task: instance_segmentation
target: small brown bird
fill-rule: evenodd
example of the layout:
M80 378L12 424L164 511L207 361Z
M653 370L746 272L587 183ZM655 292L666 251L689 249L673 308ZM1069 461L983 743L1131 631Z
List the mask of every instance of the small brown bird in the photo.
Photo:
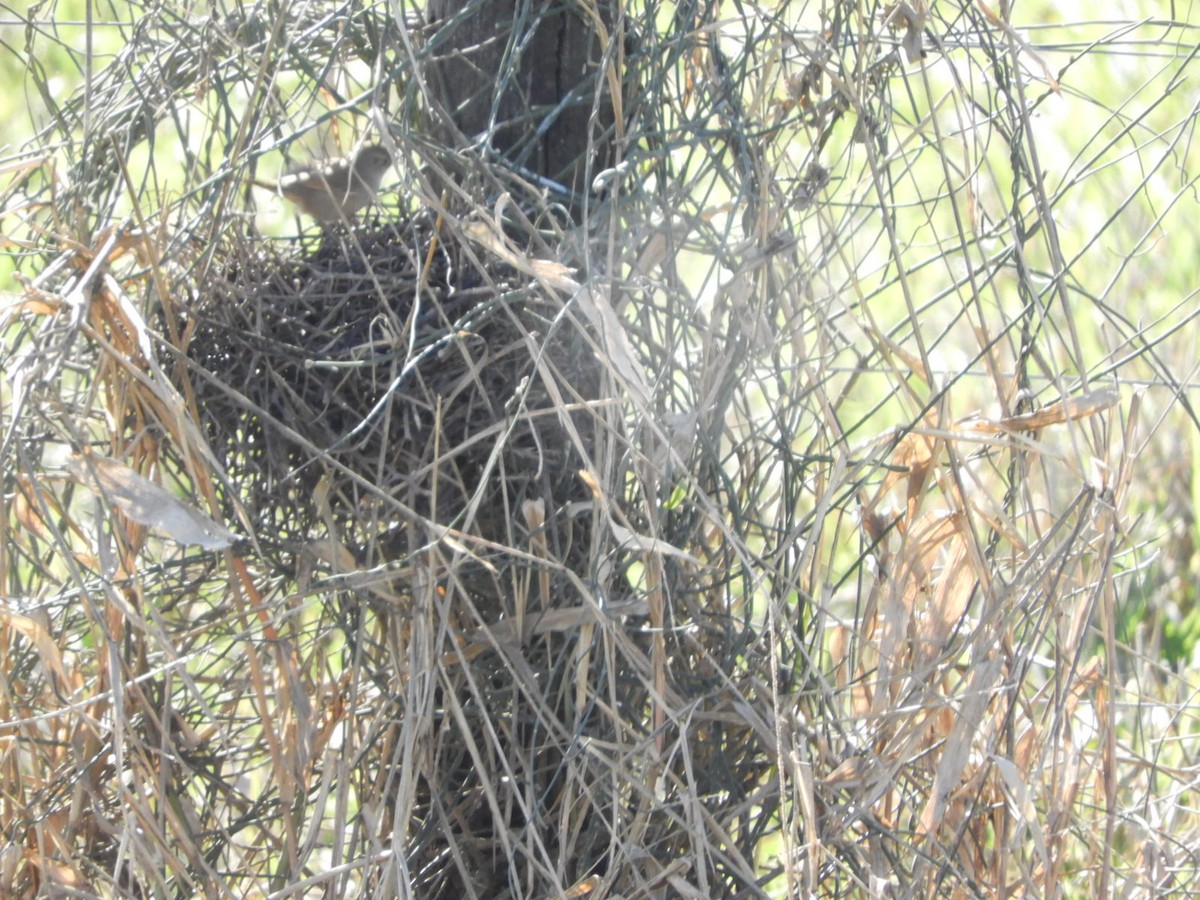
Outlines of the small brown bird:
M353 157L326 161L285 175L276 181L267 179L253 179L252 184L281 194L296 205L300 211L321 222L339 222L348 220L358 211L376 199L376 193L383 175L392 163L390 152L380 144L363 145Z

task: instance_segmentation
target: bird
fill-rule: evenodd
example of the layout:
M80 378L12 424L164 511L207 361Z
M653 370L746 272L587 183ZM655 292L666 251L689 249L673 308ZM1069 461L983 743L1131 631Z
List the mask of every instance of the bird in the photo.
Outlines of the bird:
M374 200L382 177L392 163L391 153L380 144L366 144L350 157L323 161L287 174L276 180L254 178L250 181L255 185L281 194L290 201L303 213L320 222L344 222Z

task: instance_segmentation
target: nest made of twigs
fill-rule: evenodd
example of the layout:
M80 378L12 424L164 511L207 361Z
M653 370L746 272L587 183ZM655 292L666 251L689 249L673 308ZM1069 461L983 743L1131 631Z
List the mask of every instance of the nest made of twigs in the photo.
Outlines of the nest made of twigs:
M524 503L537 500L550 512L586 499L577 452L559 414L571 416L576 440L587 441L593 425L584 405L572 413L558 412L538 370L551 366L583 405L596 397L600 379L595 358L573 320L562 317L562 303L502 261L482 268L435 235L431 220L418 219L402 224L374 223L348 231L340 228L286 250L263 242L234 242L218 279L192 312L195 324L187 355L212 378L198 380L198 404L212 446L234 477L238 497L258 535L301 543L325 510L348 529L369 521L378 531L352 535L359 549L370 543L402 554L398 516L471 533L488 542L508 546L514 542L512 528ZM569 534L547 533L548 546L561 551L576 542ZM577 516L553 517L569 533ZM318 489L325 503L312 502Z

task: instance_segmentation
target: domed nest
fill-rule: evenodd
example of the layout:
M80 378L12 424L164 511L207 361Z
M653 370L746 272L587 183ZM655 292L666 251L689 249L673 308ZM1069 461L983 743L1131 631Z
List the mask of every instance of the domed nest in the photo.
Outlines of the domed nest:
M533 531L542 553L569 568L589 542L579 529L590 521L589 492L579 474L594 431L592 403L599 395L601 376L591 341L554 292L460 235L452 239L436 231L431 217L400 224L376 222L292 243L229 237L221 275L194 309L188 356L209 377L193 378L203 424L265 554L289 571L295 552L313 539L333 537L353 554L356 567L397 561L428 543L447 538L458 556L449 572L476 597L497 595L513 554L528 559Z

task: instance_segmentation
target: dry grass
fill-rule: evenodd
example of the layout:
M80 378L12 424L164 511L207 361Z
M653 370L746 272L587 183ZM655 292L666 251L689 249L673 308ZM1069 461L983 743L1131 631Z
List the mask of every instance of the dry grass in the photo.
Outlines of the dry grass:
M401 25L382 4L289 7L278 22L225 8L210 20L154 11L120 34L121 56L94 59L89 88L65 94L32 66L46 127L0 164L0 221L22 279L1 320L3 740L0 894L15 897L664 897L1188 894L1197 890L1193 688L1175 667L1193 648L1195 510L1188 389L1195 365L1191 247L1177 202L1190 203L1193 112L1174 96L1192 61L1170 24L1012 30L982 4L942 8L783 5L776 18L748 8L635 5L613 27L602 69L630 85L613 139L622 160L578 228L556 196L483 154L438 145L417 125L427 104L413 71L440 45L412 8ZM373 127L401 161L383 206L355 228L268 239L247 214L249 170L278 167L275 150L343 146ZM60 50L49 27L23 33L31 59ZM1171 245L1174 267L1149 253L1155 241Z

